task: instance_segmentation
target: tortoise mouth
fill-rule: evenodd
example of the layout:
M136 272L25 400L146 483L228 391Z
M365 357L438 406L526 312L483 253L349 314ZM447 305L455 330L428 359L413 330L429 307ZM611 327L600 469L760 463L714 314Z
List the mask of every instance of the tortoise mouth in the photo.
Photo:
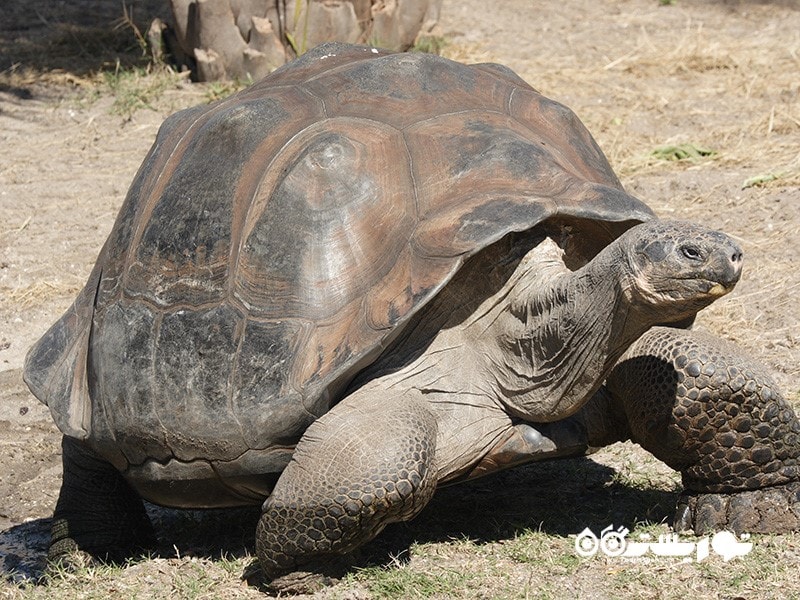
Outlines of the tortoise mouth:
M708 287L702 292L707 295L714 298L718 298L727 294L735 287L735 282L727 284L711 280L703 280L703 284Z

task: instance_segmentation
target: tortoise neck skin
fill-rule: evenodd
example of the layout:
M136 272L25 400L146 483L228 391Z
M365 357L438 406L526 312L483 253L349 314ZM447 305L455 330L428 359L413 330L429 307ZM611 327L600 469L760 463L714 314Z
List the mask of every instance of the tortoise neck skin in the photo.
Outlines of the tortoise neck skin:
M625 253L618 243L612 244L580 270L571 273L555 256L559 249L549 239L536 249L537 256L526 257L538 263L521 274L512 292L515 296L498 317L489 343L497 349L486 353L491 363L488 367L496 384L496 397L509 412L526 421L551 422L570 416L599 388L608 372L629 346L654 323L642 318L625 293Z
M723 234L680 222L651 222L633 228L609 245L581 269L571 272L564 266L558 247L549 238L532 250L521 262L511 279L505 307L495 304L498 313L492 320L487 357L497 399L512 414L527 421L551 422L573 415L600 386L617 361L631 345L652 326L685 320L733 288L741 273L742 252L737 244Z

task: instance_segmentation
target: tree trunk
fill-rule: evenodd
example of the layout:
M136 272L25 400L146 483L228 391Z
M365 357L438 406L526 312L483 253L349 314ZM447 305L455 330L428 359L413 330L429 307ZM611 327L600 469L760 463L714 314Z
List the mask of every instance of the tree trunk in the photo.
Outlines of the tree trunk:
M175 22L175 33L182 50L195 61L195 76L200 81L231 79L260 78L296 56L325 41L337 41L371 44L395 50L405 50L411 47L419 37L432 36L439 18L441 0L170 0Z

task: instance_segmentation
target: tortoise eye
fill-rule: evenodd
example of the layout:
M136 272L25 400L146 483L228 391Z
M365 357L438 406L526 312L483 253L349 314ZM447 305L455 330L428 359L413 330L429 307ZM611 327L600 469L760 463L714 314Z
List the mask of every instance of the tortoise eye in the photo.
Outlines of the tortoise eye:
M687 258L691 260L699 260L701 257L701 253L700 249L695 246L688 245L681 247L681 251L683 255Z

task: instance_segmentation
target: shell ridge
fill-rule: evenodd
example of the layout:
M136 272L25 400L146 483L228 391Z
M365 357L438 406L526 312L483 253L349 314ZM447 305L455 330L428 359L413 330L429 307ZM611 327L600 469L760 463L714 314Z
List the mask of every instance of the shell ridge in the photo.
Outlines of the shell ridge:
M329 115L326 103L324 97L317 94L312 90L308 89L300 88L302 91L316 100L320 103L322 108L323 114L323 118L327 119L332 117Z
M109 410L103 393L92 395L92 400L99 403L105 423L105 429L111 437L113 444L126 459L130 459L118 443L114 425L113 412ZM87 378L89 372L91 359L90 352L92 346L92 342L95 322L94 313L91 318L89 326L88 341L86 347L86 364L85 371ZM103 278L102 268L98 278L98 290ZM92 304L93 314L96 310L96 305L97 295L95 295L95 300Z
M506 101L505 109L505 113L511 117L512 105L514 96L518 89L518 86L512 86L511 90Z
M91 336L91 326L88 330L84 328L74 339L74 341L66 355L73 358L71 383L67 401L67 417L72 429L81 432L84 440L91 428L93 409L91 399L88 393L88 383L86 375L88 349Z
M495 114L505 116L513 119L514 117L503 111L491 108L471 108L462 110L443 112L415 121L409 123L401 128L399 129L404 132L413 128L450 117L473 114Z
M253 153L253 158L244 165L242 171L246 172L253 167L252 163L257 162L262 168L258 169L261 174L256 176L251 189L241 185L236 187L233 206L238 207L243 204L246 206L241 215L237 215L235 210L231 230L231 237L227 289L228 298L235 299L239 305L244 306L235 295L236 282L236 276L244 242L247 238L246 231L251 220L251 216L259 191L267 174L271 172L273 165L282 151L289 142L285 144L276 152L271 153L269 160L262 162L258 160L265 153L261 150L272 142L271 136L266 136ZM276 88L289 89L295 89L316 100L320 103L323 114L327 118L325 103L314 94L295 84L276 86ZM295 133L292 138L310 125L310 123Z
M415 223L418 224L420 220L420 201L419 197L420 191L419 185L417 181L416 171L414 159L405 133L403 130L399 130L400 135L405 153L408 166L408 172L411 180L414 205L414 211Z
M303 83L308 83L329 76L336 75L340 72L348 69L360 63L367 62L373 62L377 59L389 57L398 54L397 52L384 53L378 54L368 54L363 56L353 55L353 59L349 61L328 69L325 69L303 80ZM326 57L323 56L316 59L318 63L324 61ZM369 47L364 47L368 49Z

